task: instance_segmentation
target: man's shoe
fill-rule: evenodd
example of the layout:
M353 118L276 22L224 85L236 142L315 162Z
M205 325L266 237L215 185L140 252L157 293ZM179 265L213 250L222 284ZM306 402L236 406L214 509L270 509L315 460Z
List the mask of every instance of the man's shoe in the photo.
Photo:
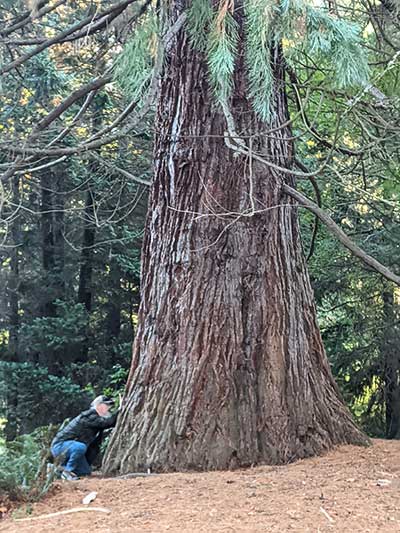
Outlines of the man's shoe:
M47 479L60 479L63 471L62 467L51 463L47 463L46 473Z
M61 478L65 480L71 481L75 481L80 479L79 478L74 472L70 471L64 470L61 475Z

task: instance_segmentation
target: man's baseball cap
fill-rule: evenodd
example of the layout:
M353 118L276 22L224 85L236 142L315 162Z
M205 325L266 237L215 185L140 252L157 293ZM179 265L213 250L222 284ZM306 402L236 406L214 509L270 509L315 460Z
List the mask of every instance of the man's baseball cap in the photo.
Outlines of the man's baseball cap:
M99 405L100 404L104 404L109 406L113 406L115 405L115 401L110 397L105 395L100 395L93 400L92 405L93 406Z
M102 395L102 398L101 403L112 406L115 405L115 401L110 397L105 395Z

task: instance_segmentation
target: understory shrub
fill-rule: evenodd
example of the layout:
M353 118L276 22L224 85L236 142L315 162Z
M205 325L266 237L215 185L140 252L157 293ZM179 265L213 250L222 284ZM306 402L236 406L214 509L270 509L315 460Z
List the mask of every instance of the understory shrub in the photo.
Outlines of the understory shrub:
M22 501L35 501L39 499L48 491L54 478L53 470L48 471L47 465L49 457L49 451L50 443L55 434L57 427L51 425L47 427L39 428L30 434L20 436L13 441L2 441L0 448L0 501L7 499Z
M42 427L52 424L60 424L64 419L76 414L87 408L90 403L91 395L70 379L65 377L60 377L49 374L48 369L29 363L20 363L0 362L0 416L6 419L4 434L7 440L14 440L18 435L31 433L36 427Z

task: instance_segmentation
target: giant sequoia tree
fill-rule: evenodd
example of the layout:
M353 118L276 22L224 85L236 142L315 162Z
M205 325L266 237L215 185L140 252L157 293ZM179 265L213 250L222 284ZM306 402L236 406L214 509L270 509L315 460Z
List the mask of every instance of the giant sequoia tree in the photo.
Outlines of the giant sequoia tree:
M322 344L299 233L295 186L293 133L290 126L285 81L287 67L282 48L283 34L304 39L321 61L331 55L340 83L363 82L365 62L354 27L299 2L276 6L267 1L223 1L212 6L206 1L168 3L164 17L170 30L164 39L164 59L156 123L155 168L143 251L142 298L132 364L122 411L105 460L105 470L126 472L150 466L155 470L212 469L263 462L282 463L322 452L339 443L366 443L364 435L355 427L335 385ZM179 24L187 16L187 24Z

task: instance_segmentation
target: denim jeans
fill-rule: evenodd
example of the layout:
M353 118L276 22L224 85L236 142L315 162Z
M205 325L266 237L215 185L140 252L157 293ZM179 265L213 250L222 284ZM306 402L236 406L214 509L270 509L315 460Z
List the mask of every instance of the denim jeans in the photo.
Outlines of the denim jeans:
M63 460L62 465L64 466L65 470L73 472L79 476L86 475L90 475L91 471L91 468L85 456L87 449L87 445L79 441L69 440L70 441L59 442L52 446L51 450L52 454L55 458L61 455L63 456Z

